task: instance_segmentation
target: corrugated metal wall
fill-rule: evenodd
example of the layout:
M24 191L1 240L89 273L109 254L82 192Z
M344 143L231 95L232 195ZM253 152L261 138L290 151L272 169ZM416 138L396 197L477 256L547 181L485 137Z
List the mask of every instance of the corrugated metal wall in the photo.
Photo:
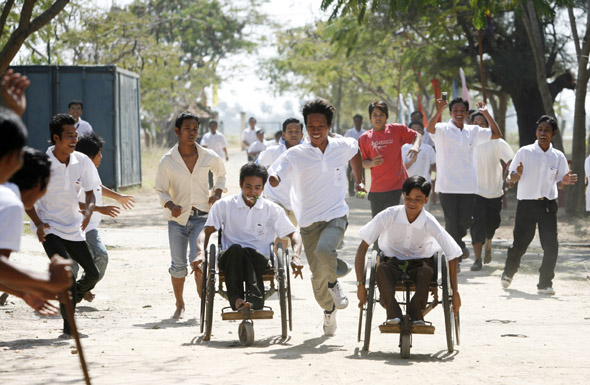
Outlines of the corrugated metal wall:
M28 76L32 84L27 90L27 100L28 106L23 119L29 130L29 146L45 151L49 145L49 122L54 113L68 113L67 104L76 98L84 103L84 110L82 118L91 124L95 132L102 136L105 141L103 149L103 160L99 170L104 185L113 188L141 184L140 120L139 115L139 75L119 69L115 66L13 66L14 70Z

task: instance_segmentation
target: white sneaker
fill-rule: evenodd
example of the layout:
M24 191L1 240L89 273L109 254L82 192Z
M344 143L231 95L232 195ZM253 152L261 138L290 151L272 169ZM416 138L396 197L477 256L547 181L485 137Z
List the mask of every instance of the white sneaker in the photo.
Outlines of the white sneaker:
M348 300L341 287L338 281L337 280L333 288L328 288L328 289L333 299L335 306L336 309L343 309L347 307L348 305Z
M396 318L386 320L386 324L391 325L398 325L401 321L401 319L396 317Z
M547 288L538 289L538 294L549 295L555 295L556 292L555 291L552 287L545 287Z
M336 309L330 313L328 313L324 312L324 322L323 327L325 337L326 336L334 336L336 332L337 327L336 316Z
M505 273L502 273L501 282L502 287L505 289L507 289L510 285L512 281L512 278L507 276Z

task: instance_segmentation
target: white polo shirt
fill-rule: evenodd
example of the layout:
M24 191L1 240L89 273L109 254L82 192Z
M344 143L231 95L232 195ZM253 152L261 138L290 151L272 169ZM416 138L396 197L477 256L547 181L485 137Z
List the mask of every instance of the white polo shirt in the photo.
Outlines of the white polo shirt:
M226 171L222 160L213 150L204 148L196 143L195 145L199 156L191 174L180 154L177 144L166 153L160 161L158 168L154 187L159 196L162 208L169 201L182 207L181 214L175 219L168 208L164 208L164 216L167 220L176 222L184 226L186 225L193 207L208 213L210 209L208 201L210 196L208 185L208 173L210 169L214 176L213 192L217 189L227 192L226 185Z
M81 118L79 118L78 122L75 124L78 136L79 137L89 134L93 133L93 129L89 122L86 121Z
M98 171L95 166L93 175L96 177L100 184L94 189L95 200L95 204L99 206L103 204L102 195L102 183ZM85 232L97 229L100 223L103 215L95 210L92 215ZM85 193L78 183L76 187L78 192L78 201L85 204Z
M415 175L424 177L427 181L431 182L431 165L436 163L436 154L433 148L429 144L422 143L420 147L420 151L418 152L416 161L407 169L408 176L413 176ZM401 152L404 164L410 160L409 153L413 146L412 144L405 143L407 144L403 144Z
M386 256L405 260L429 258L436 252L442 249L448 261L454 259L462 254L461 248L438 222L434 216L425 210L420 213L413 223L409 223L404 205L400 205L387 208L381 212L359 230L360 237L368 244L372 244L379 238L379 246Z
M49 228L45 230L45 234L53 234L63 239L73 241L85 241L85 236L81 226L83 218L78 203L76 183L79 183L83 191L95 190L101 183L96 177L96 167L86 155L76 151L70 154L68 166L56 158L53 152L55 146L50 146L46 152L51 163L51 174L46 194L35 203L36 212L42 222L48 224ZM31 221L31 230L36 233L36 225Z
M289 181L291 185L290 199L295 216L301 227L307 227L316 222L327 221L348 215L348 207L345 200L347 192L346 163L359 152L357 141L351 138L334 138L328 137L328 144L324 153L308 141L287 150L273 166L273 174L279 177L281 181Z
M447 123L438 123L434 126L436 130L435 134L430 134L435 144L436 150L437 179L435 188L436 192L448 193L473 194L477 193L477 169L473 155L475 147L485 143L491 139L492 131L488 128L482 128L476 125L464 125L462 130L456 127L451 120Z
M223 134L218 131L214 134L208 132L202 137L200 145L211 149L217 153L223 160L225 156L223 149L227 147L227 143L226 139Z
M12 251L19 251L20 247L24 216L24 207L21 198L20 192L17 186L9 182L0 185L0 249L4 249Z
M554 149L551 143L546 152L542 150L537 141L534 143L520 148L517 152L509 168L510 173L515 172L520 162L523 164L523 173L518 183L517 194L517 200L530 200L539 199L544 197L550 200L558 199L558 189L557 185L569 171L569 167L566 157L561 151Z
M257 140L256 133L257 129L256 126L253 130L248 126L242 133L242 141L244 141L248 143L249 146Z
M503 168L500 161L509 162L514 156L514 152L508 143L501 138L490 141L475 148L475 156L477 167L478 188L477 193L478 195L488 199L501 197L503 194L502 185L503 187Z
M282 208L275 203L260 197L251 209L244 201L241 193L233 196L228 196L218 201L212 206L205 226L212 226L217 230L222 229L222 249L226 249L233 244L238 244L244 247L249 247L254 249L265 256L269 256L270 244L277 236L283 238L296 231Z
M255 154L260 153L266 149L266 145L263 142L259 141L256 139L249 147L247 151L249 155L250 154Z
M358 141L359 137L367 130L365 130L361 128L360 131L356 131L358 130L354 127L352 127L345 132L344 137L354 138L354 139Z
M289 181L282 181L276 188L271 186L268 180L264 187L264 197L283 206L286 210L292 210L290 199L290 195L291 185ZM287 149L285 144L281 143L280 145L269 147L258 156L257 163L268 168L269 175L273 175L274 169L272 166Z

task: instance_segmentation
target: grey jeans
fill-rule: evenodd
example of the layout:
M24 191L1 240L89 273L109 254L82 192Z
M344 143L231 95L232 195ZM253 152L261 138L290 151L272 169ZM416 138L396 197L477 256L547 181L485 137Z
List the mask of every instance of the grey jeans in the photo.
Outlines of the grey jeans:
M337 248L342 241L348 224L347 217L342 217L333 219L327 222L323 221L314 223L311 225L300 229L303 244L312 275L312 286L315 298L319 305L325 310L329 311L333 310L333 300L328 289L328 283L332 283L336 281L337 253Z

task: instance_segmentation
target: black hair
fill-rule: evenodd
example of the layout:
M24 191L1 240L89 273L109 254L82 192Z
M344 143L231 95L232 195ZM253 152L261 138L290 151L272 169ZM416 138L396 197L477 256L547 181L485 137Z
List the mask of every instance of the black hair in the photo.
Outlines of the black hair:
M363 118L364 117L360 114L356 114L353 116L353 120L359 118L362 120Z
M289 124L293 124L294 123L299 124L302 131L303 131L303 125L301 121L299 119L295 118L287 118L282 124L282 132L286 132L286 129Z
M54 144L56 143L53 137L56 135L61 139L64 129L63 125L75 125L75 119L69 114L60 113L55 115L51 118L49 126L51 143Z
M240 186L244 181L245 177L254 176L262 178L263 184L266 184L268 177L268 172L266 167L257 164L253 162L248 162L241 167L240 172Z
M252 115L248 120L248 122L252 120L256 121L256 120Z
M104 141L98 134L93 132L88 134L84 135L78 139L75 150L79 152L83 153L92 159L97 155L102 148Z
M410 127L414 125L419 125L423 130L424 128L424 126L422 122L418 121L411 121L408 126L408 127L412 128Z
M453 99L449 104L449 111L452 111L453 104L454 105L458 103L463 104L465 107L466 111L469 111L469 103L461 98L462 97L460 97Z
M49 181L51 165L49 158L45 153L30 147L25 147L23 154L23 166L11 177L10 182L18 186L20 191L25 191L33 189L38 183L41 190L45 189Z
M476 111L470 114L471 123L472 121L472 124L474 120L477 116L481 116L485 121L488 126L489 126L489 123L484 114L478 111Z
M369 117L371 115L374 109L377 109L384 113L386 116L387 119L388 117L388 108L387 104L383 101L378 101L370 104L368 108L369 113Z
M211 120L208 122L208 125L210 128L213 124L218 125L218 122L215 120Z
M405 195L409 195L412 190L418 187L424 195L428 197L432 187L431 183L427 181L424 177L415 175L408 178L403 184L402 190Z
M83 112L84 107L83 106L83 102L79 100L74 100L70 102L69 101L68 107L68 111L72 105L80 105L80 106Z
M275 132L274 137L275 139L278 138L282 137L282 130L278 130L280 131Z
M416 114L419 114L420 115L420 119L422 119L424 117L421 111L417 110L415 111L413 111L410 115L410 117Z
M305 124L307 125L307 117L311 114L321 114L326 117L328 126L332 125L335 109L328 100L320 98L307 102L303 107L302 112L304 119Z
M198 117L193 113L189 111L184 111L178 115L175 121L175 127L179 129L180 129L184 120L188 120L191 119L196 120L200 125L200 121Z
M547 115L543 115L537 120L536 125L538 127L540 123L545 122L549 122L552 127L553 132L558 131L558 127L557 122L553 117Z
M0 132L2 136L2 140L0 142L0 158L1 158L15 151L19 151L25 146L28 136L27 130L24 124L18 115L10 109L0 108Z

